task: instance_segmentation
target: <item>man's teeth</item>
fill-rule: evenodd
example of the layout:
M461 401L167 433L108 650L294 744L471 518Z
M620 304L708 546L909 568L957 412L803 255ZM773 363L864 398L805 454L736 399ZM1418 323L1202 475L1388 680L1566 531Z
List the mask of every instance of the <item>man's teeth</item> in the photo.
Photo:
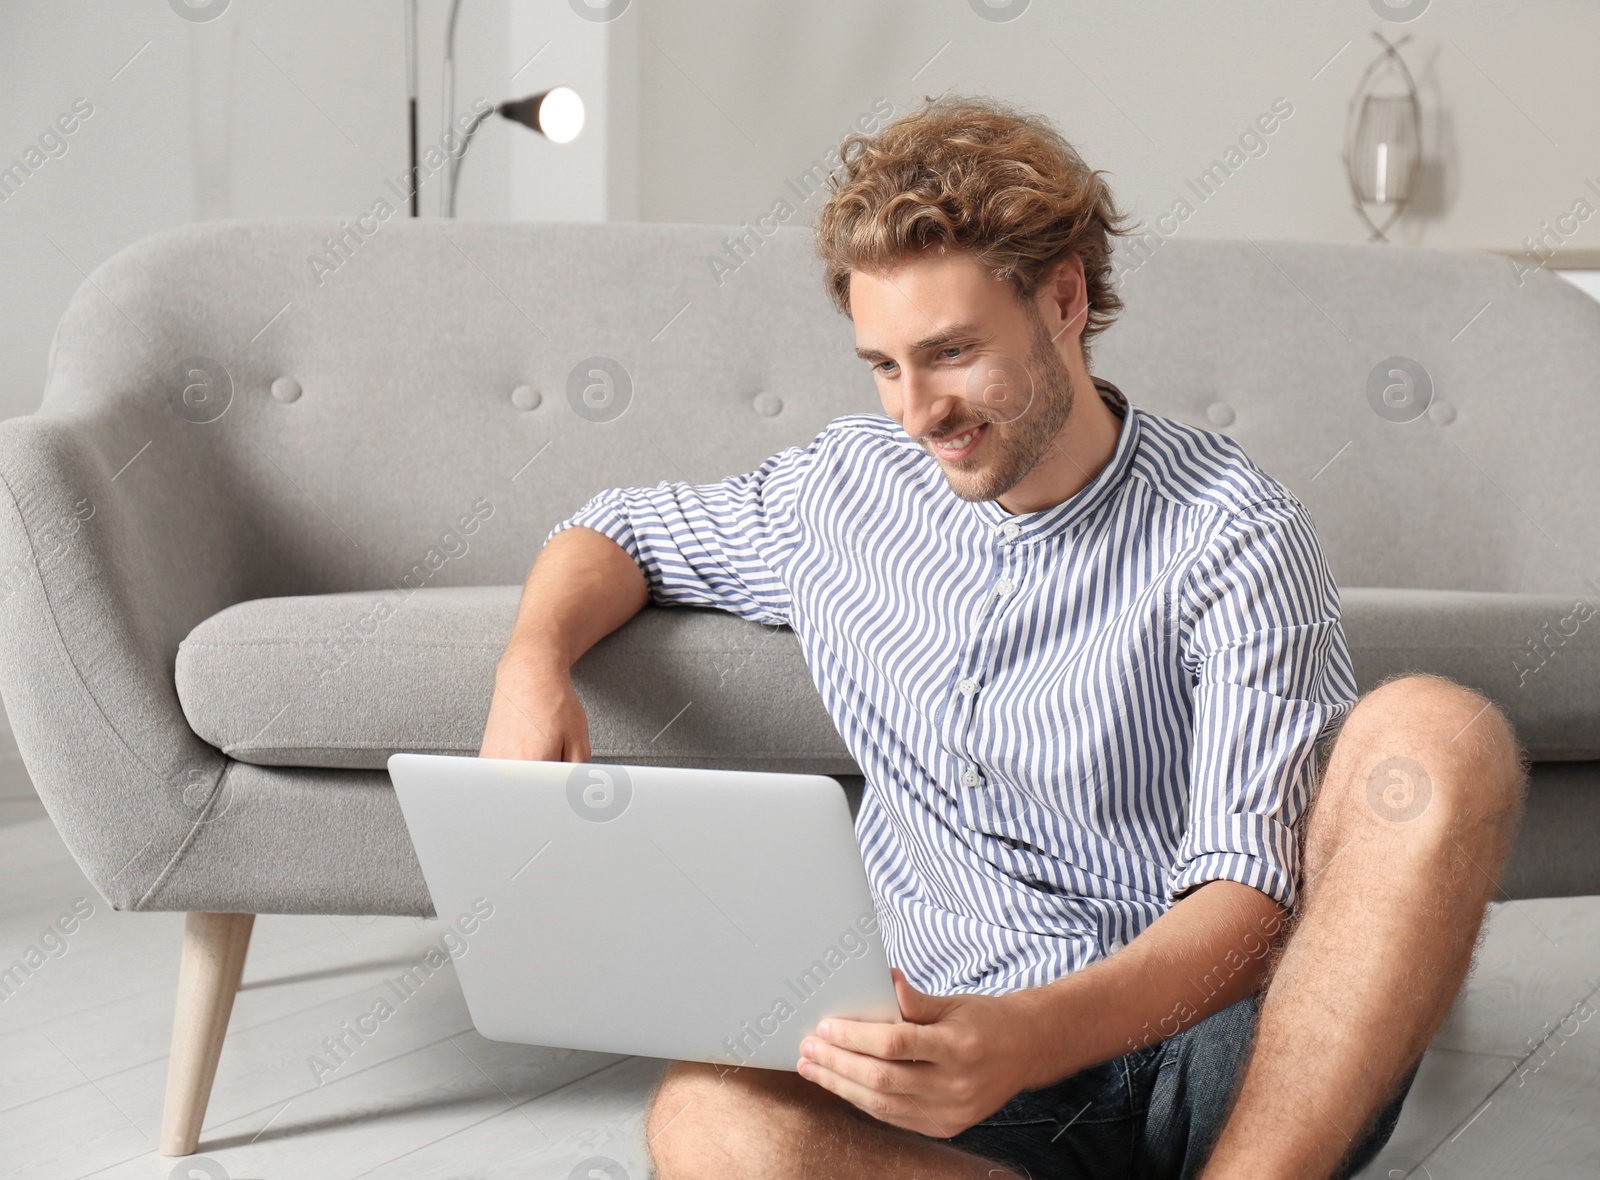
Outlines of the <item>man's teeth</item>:
M939 445L947 450L959 450L964 448L968 445L976 431L975 429L955 438L942 441Z

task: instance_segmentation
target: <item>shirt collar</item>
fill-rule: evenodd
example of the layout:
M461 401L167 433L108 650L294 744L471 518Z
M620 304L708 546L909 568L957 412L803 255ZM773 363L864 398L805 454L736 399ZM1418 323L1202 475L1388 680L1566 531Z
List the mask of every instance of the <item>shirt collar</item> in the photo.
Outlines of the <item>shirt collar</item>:
M1010 524L1018 530L1008 540L1019 542L1041 539L1073 526L1110 498L1126 476L1138 443L1139 429L1138 414L1131 408L1124 394L1112 382L1093 377L1096 392L1123 424L1112 456L1100 472L1084 487L1061 503L1041 510L1012 514L993 500L965 502L983 525L998 532Z

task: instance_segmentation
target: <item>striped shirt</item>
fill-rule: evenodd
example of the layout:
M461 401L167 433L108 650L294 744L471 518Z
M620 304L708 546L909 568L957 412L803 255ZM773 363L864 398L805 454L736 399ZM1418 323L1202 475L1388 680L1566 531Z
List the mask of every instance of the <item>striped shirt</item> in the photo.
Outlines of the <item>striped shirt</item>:
M834 419L808 445L787 448L751 472L708 484L603 491L550 533L581 524L613 538L643 569L653 603L718 607L747 619L793 627L822 700L866 778L856 829L891 961L923 992L998 994L1052 982L1129 942L1187 890L1216 878L1244 883L1291 907L1298 887L1297 825L1314 789L1316 743L1348 712L1357 694L1333 583L1306 509L1227 437L1132 408L1114 385L1095 384L1122 424L1113 457L1087 486L1057 506L1012 515L994 501L967 502L951 491L936 459L884 415L854 414Z

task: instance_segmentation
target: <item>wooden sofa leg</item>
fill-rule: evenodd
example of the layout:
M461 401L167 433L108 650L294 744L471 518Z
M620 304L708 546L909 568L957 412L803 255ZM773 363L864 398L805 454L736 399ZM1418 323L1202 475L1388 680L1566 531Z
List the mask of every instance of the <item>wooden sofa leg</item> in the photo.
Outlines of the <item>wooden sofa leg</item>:
M255 914L242 913L189 912L186 919L159 1150L165 1156L188 1156L196 1151L229 1018L241 977Z

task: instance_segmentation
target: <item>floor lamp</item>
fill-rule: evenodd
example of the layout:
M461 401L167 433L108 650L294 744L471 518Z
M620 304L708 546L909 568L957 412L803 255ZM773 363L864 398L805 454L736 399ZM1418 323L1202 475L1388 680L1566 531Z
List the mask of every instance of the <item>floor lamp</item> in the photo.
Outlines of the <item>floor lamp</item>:
M442 216L453 217L459 169L474 134L488 116L496 113L526 126L558 144L571 143L583 129L586 116L584 101L572 87L561 85L523 99L506 101L476 116L464 132L460 149L447 155L441 203ZM405 0L405 28L408 108L410 188L409 211L411 217L419 216L417 0ZM461 0L452 0L447 18L442 83L445 127L454 127L454 35Z

